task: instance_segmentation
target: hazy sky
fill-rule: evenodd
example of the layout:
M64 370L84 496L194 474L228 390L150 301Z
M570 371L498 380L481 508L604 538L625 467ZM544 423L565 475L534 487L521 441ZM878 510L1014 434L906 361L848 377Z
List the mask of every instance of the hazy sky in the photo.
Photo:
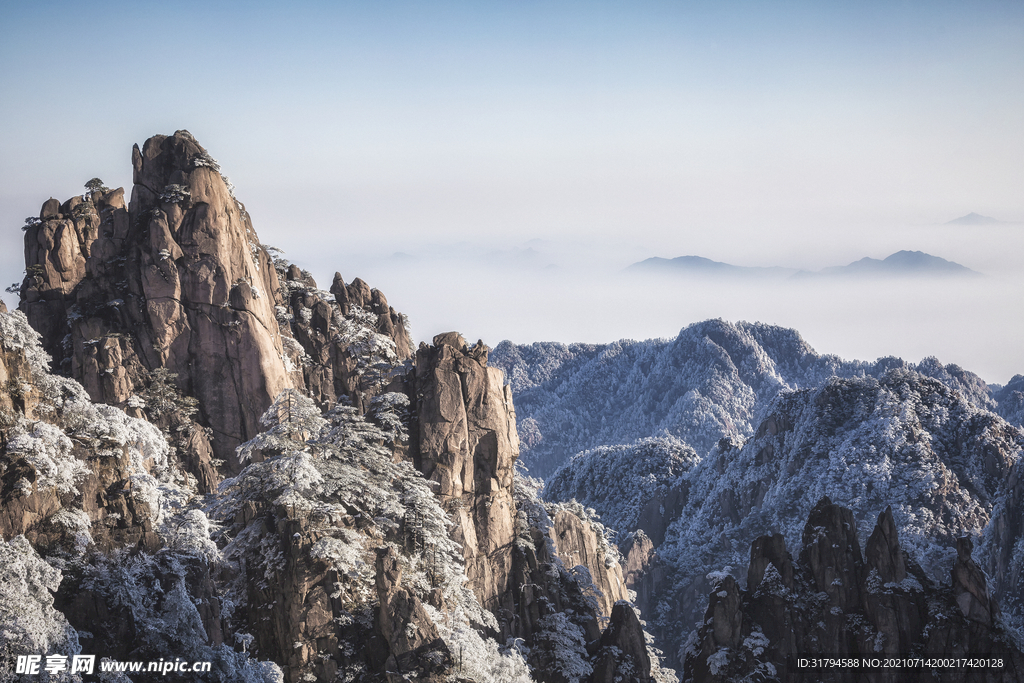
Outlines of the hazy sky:
M112 186L130 184L130 149L151 135L187 127L221 163L253 217L258 234L323 280L339 269L347 279L362 274L412 317L417 337L452 328L488 339L592 341L670 334L701 317L746 318L797 326L820 351L867 358L890 353L916 360L933 353L1001 383L1024 369L1020 226L954 231L935 226L972 211L1010 221L1024 221L1024 3L1015 2L474 2L256 3L2 3L0 11L0 282L16 281L23 270L20 225L51 195L65 200L96 175ZM607 284L615 271L642 257L696 254L732 263L819 268L915 248L963 263L992 277L982 289L952 290L958 302L942 306L934 288L913 292L844 292L822 301L820 292L797 291L771 298L758 289L693 293L611 286L602 305L590 277ZM550 241L540 256L562 273L539 289L530 263L493 269L481 253L519 248L536 238ZM387 257L396 252L412 254L416 264ZM980 319L987 323L985 334L970 332Z

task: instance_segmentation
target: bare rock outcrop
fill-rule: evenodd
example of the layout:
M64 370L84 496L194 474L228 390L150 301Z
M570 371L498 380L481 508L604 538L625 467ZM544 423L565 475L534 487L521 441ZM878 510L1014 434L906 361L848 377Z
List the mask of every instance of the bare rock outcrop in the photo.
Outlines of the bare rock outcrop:
M572 567L583 565L590 572L592 581L598 592L597 601L600 615L607 620L612 616L613 607L620 601L629 600L621 566L608 548L604 547L597 533L589 523L568 510L559 510L554 516L550 532L558 555L567 566Z
M643 576L655 559L655 551L653 542L642 530L638 530L628 536L625 542L620 544L620 550L625 559L623 569L623 578L627 589L636 590Z
M563 683L553 665L566 643L575 642L579 659L584 662L596 655L601 632L593 596L587 594L587 585L577 580L578 576L568 570L558 558L551 537L541 529L549 521L539 505L532 501L520 501L519 515L519 534L512 552L512 584L517 588L509 595L509 603L501 615L510 636L523 641L530 650L530 663L538 680ZM574 637L565 639L569 632Z
M170 136L155 135L133 151L134 183L130 205L126 208L122 190L95 192L57 206L55 199L45 202L38 223L28 227L25 238L28 275L22 287L22 307L61 371L79 380L95 401L124 406L150 386L154 369L170 370L180 393L198 398L199 422L212 428L212 451L218 459L234 462L234 447L259 432L258 418L279 391L292 385L284 366L274 310L277 276L267 253L259 243L243 205L235 199L217 164L186 130ZM209 479L208 461L193 468L201 479Z
M969 537L962 537L957 540L957 559L952 570L952 584L957 603L964 617L991 628L999 619L999 609L989 592L985 575L972 558L973 543Z
M876 526L868 540L865 549L865 558L868 569L876 571L880 580L884 583L898 583L904 580L907 575L906 557L899 544L897 530L890 505L879 516Z
M755 540L751 547L747 578L748 590L752 590L759 586L770 564L780 576L783 585L789 588L793 588L794 572L793 560L786 548L783 536L777 533L770 536L762 536Z
M415 387L418 428L415 465L428 479L437 482L437 494L455 522L454 539L462 545L471 587L482 604L494 613L508 603L515 510L512 497L513 467L519 451L510 389L504 385L502 371L487 366L487 347L481 342L470 348L457 332L435 336L432 346L421 345L416 355Z
M612 610L609 625L602 635L600 642L600 652L591 677L591 683L649 683L653 680L650 674L652 664L647 649L643 628L634 608L628 602L620 601L615 604Z
M398 554L390 547L378 553L376 564L376 590L379 604L377 626L388 646L388 654L385 670L388 680L401 681L413 676L418 680L444 680L444 675L451 669L453 662L452 655L419 599L407 589L401 587L401 571Z
M848 682L868 680L886 683L922 681L1018 681L1024 673L1024 654L1002 624L995 602L988 593L985 576L971 557L972 543L967 537L959 539L950 585L935 585L900 546L891 508L882 511L862 557L851 512L823 497L809 515L798 560L794 564L780 535L759 537L752 547L747 589L742 591L730 575L719 576L710 598L704 622L687 647L683 676L686 681L726 681L760 677L767 680ZM845 657L871 660L897 656L922 663L914 666L852 666L821 669L798 665L798 658ZM948 660L954 658L984 660L982 665L947 666L926 664L929 659Z
M337 276L331 294L321 291L308 273L275 258L259 241L248 214L211 156L187 131L155 136L133 149L133 186L128 206L122 189L94 191L61 203L51 198L43 204L39 217L25 226L26 273L19 305L41 336L57 370L80 381L94 401L116 405L159 424L172 438L202 489L210 492L218 482L218 460L237 473L234 448L259 432L258 418L283 388L302 388L326 407L344 398L359 406L392 382L390 370L412 355L404 317L389 306L383 294L357 278L350 286ZM379 359L363 357L364 346L379 353Z
M376 328L378 332L390 338L394 341L398 355L403 360L412 356L413 345L407 329L404 317L388 304L387 300L380 290L372 288L359 278L355 278L350 284L346 285L340 273L336 272L330 290L339 306L343 315L350 316L355 306L376 316Z
M318 404L327 407L343 400L365 412L374 396L386 391L403 390L401 377L406 369L404 364L413 354L404 316L389 306L383 294L358 278L346 286L340 274L336 272L330 294L319 289L311 274L279 258L274 261L278 272L284 306L278 308L277 320L281 331L288 367L297 386L302 386Z
M454 523L453 538L461 544L470 586L484 607L498 617L499 641L523 642L529 650L528 661L538 681L563 683L566 670L590 672L597 680L650 680L651 668L642 626L630 606L627 614L615 603L628 595L615 551L606 545L601 531L567 508L548 513L539 501L515 492L514 464L518 454L514 407L501 371L487 366L487 348L481 341L471 347L457 332L435 336L432 346L421 345L416 355L416 368L413 386L417 429L410 453L418 470L435 483L435 492ZM602 621L614 630L602 641Z
M995 508L986 537L987 557L983 567L992 580L989 590L1005 604L1008 594L1015 596L1019 611L1020 600L1019 595L1020 587L1024 586L1024 563L1019 561L1020 540L1024 535L1024 515L1019 511L1024 510L1024 458L1016 462L1010 470L1006 480L1006 495L1003 503Z
M322 680L332 680L338 673L338 658L317 656L322 652L337 653L340 630L335 622L338 601L330 596L340 580L336 571L309 558L309 549L317 539L317 534L311 530L307 519L293 517L282 506L269 515L254 506L244 515L265 513L259 521L262 537L266 538L260 550L244 560L257 567L261 559L259 552L270 552L282 559L273 581L251 581L246 584L245 610L241 615L246 631L254 637L254 649L260 656L277 662L282 668L288 681L299 681L304 673L313 675Z
M864 564L856 532L856 521L851 510L834 504L825 496L812 511L804 530L799 560L810 576L816 589L828 595L833 605L844 611L855 609L861 601L861 596L858 573Z

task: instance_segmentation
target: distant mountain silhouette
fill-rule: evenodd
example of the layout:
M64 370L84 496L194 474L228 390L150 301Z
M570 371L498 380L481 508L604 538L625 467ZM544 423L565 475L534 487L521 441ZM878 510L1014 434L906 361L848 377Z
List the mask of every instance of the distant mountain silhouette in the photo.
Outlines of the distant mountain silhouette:
M870 258L864 258L845 266L825 268L817 273L801 273L801 275L870 276L946 276L979 275L979 273L957 263L919 251L911 251L904 250L895 253L882 260Z
M750 267L738 266L697 256L690 255L669 259L655 257L633 264L626 269L631 272L726 276L734 277L739 276L754 276L783 278L795 274L798 270L779 267Z
M994 218L972 212L964 216L948 221L945 225L982 225L999 224L1005 222Z
M738 266L697 256L685 256L669 259L654 257L631 265L626 270L632 273L663 274L739 278L771 278L775 279L819 277L893 277L978 276L977 272L957 263L919 251L904 250L893 254L884 259L864 258L844 266L829 267L818 271L805 271L780 267L750 267Z

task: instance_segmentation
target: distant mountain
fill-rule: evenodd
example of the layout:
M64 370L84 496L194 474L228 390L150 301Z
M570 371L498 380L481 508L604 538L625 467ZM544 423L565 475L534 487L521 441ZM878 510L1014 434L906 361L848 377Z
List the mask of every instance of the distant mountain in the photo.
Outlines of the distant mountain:
M870 258L864 258L845 266L825 268L817 273L801 272L801 276L811 275L897 277L920 276L976 276L981 274L960 264L919 251L911 251L903 250L895 253L882 260Z
M999 224L1005 222L994 218L972 212L964 216L946 222L946 225L982 225Z
M642 439L627 445L597 447L578 454L546 481L544 496L549 501L571 500L595 509L606 524L617 525L629 583L652 630L675 667L686 653L691 624L711 624L704 599L723 575L746 576L751 543L765 532L781 534L774 544L795 550L810 544L804 521L824 495L851 510L845 520L846 534L869 538L879 512L891 507L892 526L910 563L920 566L913 591L958 596L945 588L957 556L958 537L974 538L974 558L986 573L987 589L977 594L1000 601L1007 623L1018 624L1023 571L1019 556L1024 534L1019 512L1024 494L1024 478L1019 476L1023 433L971 401L963 391L906 367L891 367L877 377L833 377L812 388L779 391L761 411L752 437L722 440L704 456L671 435ZM818 591L832 591L869 575L866 570L843 576L835 571ZM794 616L814 602L776 602ZM785 575L784 550L778 551L776 568ZM859 633L875 637L877 632L855 622ZM883 581L877 581L872 593L879 594ZM830 631L803 631L819 637Z
M749 267L739 266L691 255L669 259L654 257L631 265L625 270L632 273L663 274L741 278L799 278L829 276L858 277L926 277L975 276L980 274L958 263L918 251L903 250L895 253L884 259L864 258L844 266L829 267L818 271L808 271L779 267Z
M626 269L632 272L686 274L705 276L709 275L734 277L739 276L775 277L782 278L795 274L798 270L779 267L750 267L738 266L693 255L689 255L670 259L655 257L633 264Z
M729 323L716 319L690 325L673 340L621 341L608 344L563 344L550 342L519 345L504 341L490 354L490 365L502 368L514 394L521 445L521 458L535 476L546 478L577 452L608 445L629 443L645 437L670 435L685 441L703 456L725 437L743 439L753 436L761 411L782 390L819 386L830 377L878 377L891 368L913 369L962 392L973 405L995 412L1000 407L992 391L979 377L955 365L945 365L930 357L915 365L890 357L871 362L851 361L815 352L795 330L758 323ZM1019 382L1004 389L1007 420L1024 412L1019 406L1022 387Z
M778 544L794 550L808 544L801 534L814 504L824 496L852 510L851 532L868 539L878 514L889 506L903 551L924 572L913 586L914 598L945 596L959 536L971 535L977 550L974 554L1008 623L1020 624L1024 563L1018 561L1024 530L1019 511L1024 503L1023 459L1024 376L1016 376L1005 386L988 387L977 375L929 357L914 365L890 356L870 363L816 353L794 330L768 325L710 320L684 328L677 338L598 345L545 343L518 346L504 341L489 356L489 365L502 368L514 394L523 462L545 481L543 496L549 502L572 501L595 510L604 524L617 531L626 582L672 666L682 666L693 623L708 624L706 595L716 589L715 575L746 575L751 543L769 531L781 534ZM810 615L800 605L788 603L789 614Z

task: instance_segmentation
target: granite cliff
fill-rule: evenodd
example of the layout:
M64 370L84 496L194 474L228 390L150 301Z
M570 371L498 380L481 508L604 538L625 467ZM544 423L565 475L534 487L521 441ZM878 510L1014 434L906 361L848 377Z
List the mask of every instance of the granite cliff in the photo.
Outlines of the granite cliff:
M318 291L312 278L292 265L276 261L259 241L248 214L214 160L186 130L170 136L155 136L133 149L133 187L127 207L123 190L95 191L60 202L52 198L43 204L38 220L25 227L26 276L21 289L21 309L42 336L43 346L54 360L56 370L80 381L94 401L143 411L174 423L174 428L195 424L208 429L177 445L189 455L190 471L210 490L216 482L209 460L222 460L236 472L235 447L259 433L259 417L284 388L301 388L328 404L343 394L356 399L363 370L339 334L338 321L328 301L336 299L344 316L356 317L392 341L394 360L409 358L410 343L401 319L381 294L358 279L348 286L337 276L331 294ZM156 387L196 399L192 415L146 405L144 393Z
M212 157L184 130L170 136L156 136L133 150L134 186L127 207L122 190L97 189L63 203L50 199L26 226L26 266L19 313L0 312L0 466L4 484L0 508L4 570L46 576L46 586L0 601L5 617L32 611L60 638L33 631L5 643L0 654L94 652L121 660L178 656L215 662L207 680L540 680L672 680L647 644L642 623L628 604L617 552L585 510L547 507L515 469L518 440L511 395L482 342L470 346L454 332L414 350L404 321L380 291L336 273L329 292L320 290L312 276L260 243L246 211Z

